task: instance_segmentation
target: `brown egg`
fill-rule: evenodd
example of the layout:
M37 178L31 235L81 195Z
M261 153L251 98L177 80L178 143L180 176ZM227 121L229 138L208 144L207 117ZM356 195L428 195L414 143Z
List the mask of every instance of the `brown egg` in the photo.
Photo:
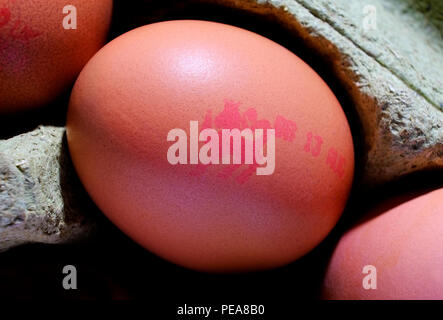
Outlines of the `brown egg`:
M112 10L112 0L74 0L70 1L58 0L0 0L0 112L8 112L22 110L43 105L49 103L72 85L77 75L89 59L98 51L105 41L110 23Z
M175 263L198 270L221 272L257 270L282 266L302 256L316 246L331 230L341 214L347 200L353 177L354 159L352 137L345 115L333 93L316 73L293 53L270 40L248 31L223 24L200 21L170 21L141 27L125 34L108 44L93 57L82 72L73 90L68 114L67 133L69 146L76 169L89 194L105 214L128 235L151 251ZM245 133L245 139L238 138L240 149L224 147L223 134L232 130Z
M379 300L390 299L443 299L443 188L409 199L394 199L374 209L364 221L358 224L344 235L336 247L328 267L324 283L324 299L375 299Z

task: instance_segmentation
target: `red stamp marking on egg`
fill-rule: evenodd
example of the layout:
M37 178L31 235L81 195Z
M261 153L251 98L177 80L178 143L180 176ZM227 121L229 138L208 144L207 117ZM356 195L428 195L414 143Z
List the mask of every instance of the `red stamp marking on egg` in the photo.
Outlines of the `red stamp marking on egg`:
M0 28L4 27L10 21L11 17L11 13L9 9L7 8L0 8Z
M42 32L36 30L19 18L14 18L9 7L2 7L0 10L0 31L3 31L0 35L0 70L2 70L4 65L8 65L13 66L13 72L20 72L26 65L29 59L23 52L22 48L12 45L11 42L18 41L23 44L29 43L32 39L36 38L42 34Z
M326 157L326 162L334 173L338 175L341 179L344 176L345 164L346 161L344 157L338 153L338 152L335 148L331 147L328 152L327 159Z
M295 137L295 133L297 130L297 126L295 122L287 119L282 116L278 115L277 116L274 125L276 132L276 137L291 142L293 141Z
M298 128L295 121L288 119L281 115L277 115L273 123L267 119L259 119L256 108L249 108L243 112L240 111L240 103L230 100L225 100L224 107L222 111L214 116L212 109L206 110L200 130L213 129L217 132L216 139L218 139L217 147L218 149L217 156L222 154L223 150L223 136L222 131L228 129L232 130L257 129L264 131L268 129L274 130L275 137L289 143L295 142ZM233 178L237 183L242 184L248 181L263 163L264 151L268 136L263 134L263 144L253 144L253 154L260 156L252 162L245 161L248 148L246 146L249 141L243 136L241 137L240 162L225 164L218 169L216 175L218 178L225 179ZM327 153L324 164L328 166L332 172L340 178L344 178L346 162L344 156L339 153L334 147L330 147ZM319 158L322 154L323 149L325 142L321 136L309 131L306 135L306 139L303 147L303 151L309 154L314 158ZM202 176L207 170L212 163L206 164L196 161L190 173L191 176ZM229 143L230 155L234 155L240 151L234 149L234 143ZM199 140L208 144L209 138L205 141ZM269 155L269 150L266 150Z
M29 26L25 24L19 19L17 19L14 23L9 33L9 36L13 39L22 41L26 43L42 34L42 33L33 29Z
M207 110L203 123L203 128L212 128L220 132L224 129L237 129L241 130L248 128L252 130L261 129L273 129L270 121L263 119L258 119L257 111L253 108L249 108L243 113L240 112L240 103L229 100L225 100L224 109L214 118L211 110ZM240 184L245 183L256 171L260 165L255 158L253 163L244 165L240 164L231 164L221 167L217 175L218 178L227 179L235 176L235 180ZM280 131L275 130L275 135L291 137L295 134L296 126L285 125L283 119L280 119ZM209 165L199 163L190 174L193 176L199 176L204 174ZM242 151L247 143L246 139L242 136ZM246 154L241 153L242 163L244 163ZM267 135L263 135L263 139L264 145L267 141ZM222 152L222 141L220 137L220 152ZM231 154L234 154L233 145L231 145ZM258 145L253 145L256 154ZM263 150L258 150L258 154L263 154ZM292 127L295 132L290 132ZM241 173L237 174L238 170ZM241 171L239 170L245 168Z
M312 154L312 156L317 157L320 155L323 142L323 138L321 136L315 135L311 132L307 132L307 139L306 143L304 147L304 151Z

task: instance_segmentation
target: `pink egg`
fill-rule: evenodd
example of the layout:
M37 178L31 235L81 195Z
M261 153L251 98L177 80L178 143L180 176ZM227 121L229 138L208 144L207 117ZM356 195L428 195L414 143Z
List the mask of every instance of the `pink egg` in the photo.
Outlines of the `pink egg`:
M372 212L367 219L356 226L346 233L338 243L328 267L324 283L324 297L328 299L443 299L443 188L442 188L401 203L388 210L377 209Z
M177 264L199 270L218 272L250 271L279 267L297 259L318 245L335 225L345 206L353 180L354 158L352 136L343 110L331 90L311 68L291 52L270 40L248 31L223 24L200 21L170 21L145 26L129 32L111 42L98 52L83 70L73 90L68 114L67 135L72 158L80 178L94 201L113 222L137 242L153 252ZM227 164L221 150L223 131L240 130L251 133L239 144L246 152L232 152L227 148ZM218 145L209 152L204 151L210 142ZM267 151L267 160L253 152L261 152ZM213 134L210 139L203 137L204 132ZM249 163L247 154L255 157ZM260 138L260 130L267 140ZM233 163L237 153L239 162ZM206 163L211 154L211 164Z

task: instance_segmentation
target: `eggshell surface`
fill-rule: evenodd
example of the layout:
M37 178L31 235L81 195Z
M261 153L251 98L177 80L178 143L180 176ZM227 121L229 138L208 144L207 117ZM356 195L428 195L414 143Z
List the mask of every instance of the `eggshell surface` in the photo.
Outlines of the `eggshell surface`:
M369 217L346 233L339 242L330 261L325 278L323 292L326 299L375 299L379 300L404 299L443 299L443 226L443 188L442 188L401 203L386 211L375 214L369 212ZM371 266L372 270L363 272L364 266Z
M89 59L98 51L105 42L110 23L112 11L112 0L101 0L97 1L83 0L66 1L62 0L0 0L0 113L6 113L23 110L45 105L53 100L74 83L76 77Z
M219 23L200 21L168 21L149 25L131 31L110 42L92 58L80 75L73 89L68 115L67 130L68 143L74 164L80 178L92 198L109 219L138 243L160 256L182 266L207 272L233 272L268 269L284 265L302 256L315 247L332 229L342 212L348 197L353 178L354 158L352 137L345 115L333 93L312 69L291 52L272 41L249 31ZM230 129L275 129L275 171L270 175L257 175L256 166L249 164L171 164L167 159L168 150L174 142L166 140L171 129L182 129L186 134L190 146L190 121L198 121L199 128Z

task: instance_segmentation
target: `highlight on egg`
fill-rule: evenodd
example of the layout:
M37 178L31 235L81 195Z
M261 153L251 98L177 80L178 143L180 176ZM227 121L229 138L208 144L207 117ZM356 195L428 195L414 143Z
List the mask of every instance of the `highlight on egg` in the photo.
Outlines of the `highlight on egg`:
M108 218L134 240L150 251L178 265L205 272L242 272L280 267L300 258L320 243L335 225L345 207L353 180L354 158L352 135L345 115L335 96L318 74L294 54L271 40L246 30L214 22L188 20L161 22L138 28L120 36L101 49L88 63L81 73L72 92L67 121L67 139L74 166L89 195ZM255 174L274 160L274 169L263 175Z
M92 1L88 0L73 0L68 2L63 0L1 0L0 5L0 113L8 113L43 106L51 102L72 86L76 77L86 63L105 43L111 19L113 2L109 0Z
M443 240L442 226L443 222L443 188L420 195L411 199L393 199L376 207L358 224L344 234L335 249L328 265L323 285L323 298L328 299L400 300L424 300L443 299L443 254L441 247Z

